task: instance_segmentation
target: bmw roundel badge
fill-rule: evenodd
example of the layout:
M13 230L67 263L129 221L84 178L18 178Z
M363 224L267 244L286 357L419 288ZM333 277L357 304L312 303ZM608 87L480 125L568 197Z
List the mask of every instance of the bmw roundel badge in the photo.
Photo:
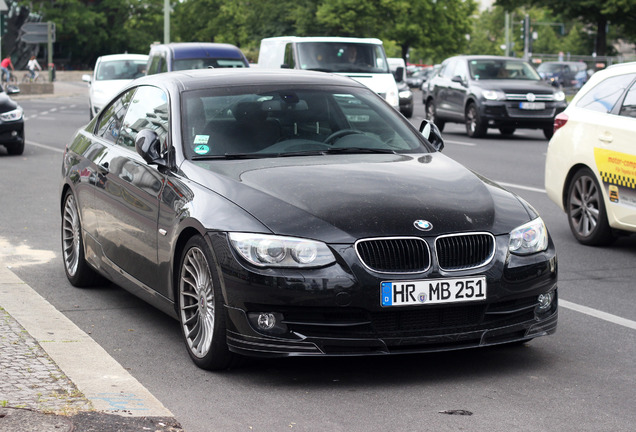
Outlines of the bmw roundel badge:
M419 230L424 231L430 231L433 227L432 223L428 221L424 220L417 220L414 222L414 226Z

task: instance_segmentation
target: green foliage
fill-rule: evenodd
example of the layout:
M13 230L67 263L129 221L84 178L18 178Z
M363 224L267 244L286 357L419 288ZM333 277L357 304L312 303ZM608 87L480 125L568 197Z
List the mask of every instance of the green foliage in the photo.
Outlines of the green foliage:
M591 54L596 47L586 24L597 24L599 16L610 22L609 36L636 39L636 2L632 0L569 0L563 3L549 0L497 0L496 6L477 14L477 0L170 0L172 11L170 15L170 41L210 41L230 43L239 46L253 62L257 57L260 40L265 37L288 35L307 36L321 35L338 36L377 37L383 40L388 56L405 58L412 63L437 63L449 56L460 53L483 54L503 54L505 10L512 13L512 34L513 52L519 56L523 53L523 43L519 37L520 21L527 12L539 37L533 44L533 52L552 53ZM164 0L6 0L8 4L19 4L40 15L43 21L53 21L56 25L55 56L67 59L75 65L91 65L99 55L126 52L147 53L151 43L164 40ZM562 35L559 26L544 24L563 22L567 32Z

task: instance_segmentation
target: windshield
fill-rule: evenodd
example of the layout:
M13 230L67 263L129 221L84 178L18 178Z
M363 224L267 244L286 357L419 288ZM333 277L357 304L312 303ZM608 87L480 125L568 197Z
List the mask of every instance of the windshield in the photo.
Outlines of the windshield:
M146 64L146 60L113 60L111 61L105 61L100 63L95 73L96 80L120 80L124 79L129 80L145 75Z
M493 79L500 80L504 79L523 80L528 80L539 81L541 78L534 68L528 62L513 60L491 59L484 59L482 60L469 60L469 66L471 77L476 80L489 80Z
M367 153L428 152L423 137L410 128L408 122L370 90L345 87L295 88L276 86L260 86L252 88L228 89L212 89L184 92L181 105L184 149L187 157L194 159L239 157L244 158L292 156L352 152Z
M297 44L299 64L301 69L316 70L330 72L354 72L377 73L390 73L384 51L381 45L364 43L324 42L305 42Z
M241 68L246 67L245 63L240 59L209 58L193 58L191 59L181 59L173 61L173 70L177 71L181 70L202 69L206 69L211 67L216 68Z

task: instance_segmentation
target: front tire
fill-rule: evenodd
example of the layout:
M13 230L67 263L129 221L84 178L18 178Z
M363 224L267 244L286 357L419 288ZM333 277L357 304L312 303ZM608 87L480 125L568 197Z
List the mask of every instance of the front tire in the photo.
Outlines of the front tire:
M602 191L592 171L587 168L583 168L576 173L571 182L568 190L567 201L567 211L570 228L575 238L582 244L599 246L610 244L614 239L612 232L608 222Z
M229 351L226 340L226 313L219 279L209 247L202 237L196 236L188 240L181 257L178 278L178 312L185 343L191 358L198 367L209 370L227 369L234 360L234 354Z
M85 260L84 247L81 224L79 213L74 195L70 191L65 194L62 217L61 232L62 248L65 273L70 283L76 287L87 287L95 285L103 280L89 265Z
M487 132L487 125L482 120L476 105L471 102L466 111L465 119L466 123L466 130L469 137L476 138L480 138L486 136Z
M444 127L446 122L437 118L435 102L431 99L426 105L426 118L435 124L440 132L443 132Z

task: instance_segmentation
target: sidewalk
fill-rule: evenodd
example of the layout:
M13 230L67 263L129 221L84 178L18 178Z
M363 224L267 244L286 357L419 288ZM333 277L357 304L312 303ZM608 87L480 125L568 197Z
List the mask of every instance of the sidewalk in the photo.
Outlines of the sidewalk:
M43 432L97 431L119 432L147 431L183 432L181 426L167 409L101 347L73 323L21 280L4 265L0 263L0 432Z

